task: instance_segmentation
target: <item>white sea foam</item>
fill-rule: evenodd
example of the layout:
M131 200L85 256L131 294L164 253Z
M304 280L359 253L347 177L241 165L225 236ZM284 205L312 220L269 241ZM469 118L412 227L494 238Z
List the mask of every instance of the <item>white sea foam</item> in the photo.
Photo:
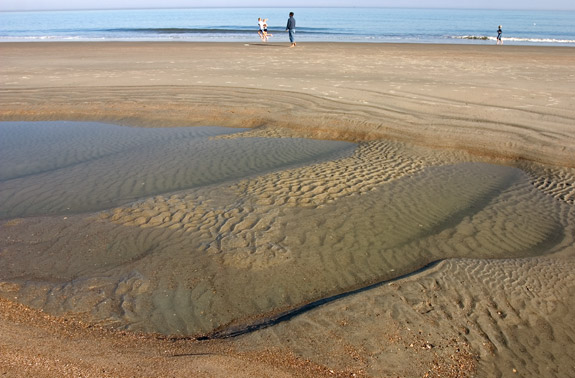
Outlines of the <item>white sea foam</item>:
M504 41L509 41L526 43L545 44L575 44L575 39L564 39L542 38L530 38L510 37L506 37L501 39ZM466 35L464 36L450 36L449 38L453 39L476 40L495 41L496 37L492 36L470 35Z

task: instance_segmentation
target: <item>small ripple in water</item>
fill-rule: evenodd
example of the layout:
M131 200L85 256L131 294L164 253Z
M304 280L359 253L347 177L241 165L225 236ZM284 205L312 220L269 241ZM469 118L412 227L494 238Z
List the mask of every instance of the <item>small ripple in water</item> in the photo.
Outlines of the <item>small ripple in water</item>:
M280 139L264 138L218 139L214 137L243 130L215 127L171 128L132 128L106 124L67 122L3 122L0 126L0 149L2 156L0 171L0 195L3 201L0 211L0 218L6 218L48 214L67 214L101 210L153 195L218 183L310 161L353 148L351 143L284 138Z

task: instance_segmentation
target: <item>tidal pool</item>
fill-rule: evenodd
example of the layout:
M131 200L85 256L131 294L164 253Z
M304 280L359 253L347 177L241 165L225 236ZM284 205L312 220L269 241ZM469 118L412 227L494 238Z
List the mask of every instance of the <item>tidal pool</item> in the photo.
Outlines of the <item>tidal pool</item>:
M216 127L160 128L136 128L96 123L62 122L2 122L0 126L0 151L1 156L0 175L0 195L2 199L0 218L53 214L67 214L101 210L149 196L218 183L296 164L307 163L315 159L328 158L337 153L353 150L353 143L284 138L216 138L246 130Z
M514 258L547 254L571 240L567 235L573 235L573 207L538 190L523 171L512 167L468 161L436 152L384 141L357 144L289 138L259 138L241 130L212 128L141 129L97 124L49 124L9 123L0 126L3 144L0 190L3 198L1 213L0 294L55 314L86 314L95 322L123 329L183 336L203 335L232 326L242 327L318 300L411 273L434 261L455 257L480 258Z

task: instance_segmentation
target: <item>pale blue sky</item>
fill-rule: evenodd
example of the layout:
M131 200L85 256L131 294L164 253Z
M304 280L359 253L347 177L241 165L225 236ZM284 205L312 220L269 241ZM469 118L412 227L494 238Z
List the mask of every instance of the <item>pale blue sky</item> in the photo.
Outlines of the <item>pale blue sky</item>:
M467 0L339 0L293 0L289 1L237 0L114 0L1 0L0 5L0 11L25 10L93 9L144 8L183 8L206 7L209 3L209 7L258 7L262 8L271 7L292 8L316 6L321 7L344 7L353 6L360 7L364 6L391 7L447 8L511 9L539 9L562 10L575 10L575 0L497 0L487 1Z

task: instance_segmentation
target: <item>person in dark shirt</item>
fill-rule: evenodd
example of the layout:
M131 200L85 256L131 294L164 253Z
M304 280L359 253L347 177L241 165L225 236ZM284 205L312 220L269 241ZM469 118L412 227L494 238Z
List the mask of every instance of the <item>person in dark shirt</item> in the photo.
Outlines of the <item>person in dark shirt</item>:
M502 44L503 44L502 37L502 27L500 24L497 31L497 45Z
M291 44L290 48L291 47L296 47L295 36L296 21L294 17L294 12L290 12L288 21L287 22L286 31L288 31Z

